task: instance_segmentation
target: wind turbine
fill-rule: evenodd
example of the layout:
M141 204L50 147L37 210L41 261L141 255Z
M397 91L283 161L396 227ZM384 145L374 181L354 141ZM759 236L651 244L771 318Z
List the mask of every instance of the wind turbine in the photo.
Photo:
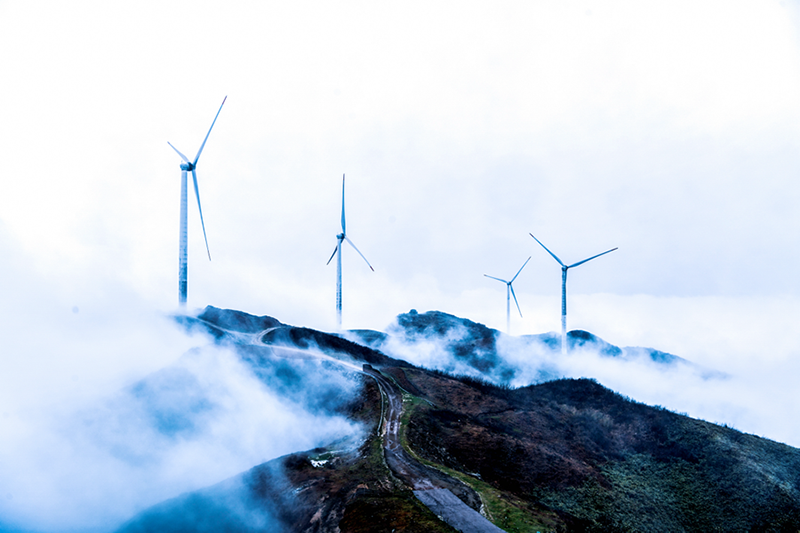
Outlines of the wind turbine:
M187 233L187 172L191 171L193 179L194 189L197 200L200 219L209 260L211 260L203 218L196 173L196 166L207 140L227 97L225 96L210 128L193 161L191 161L168 141L169 146L180 156L183 162L180 166L181 170L181 188L179 250L179 304L185 307L187 296L187 258L188 254Z
M509 281L508 281L495 277L484 274L486 277L505 283L507 286L507 333L511 334L510 333L510 297L513 296L521 318L522 316L521 311L516 297L512 285L515 280L529 261L531 257L529 257L522 266L513 278Z
M337 245L327 264L331 262L336 255L337 259L337 274L336 297L337 325L340 330L342 326L342 246L344 241L347 241L364 260L373 272L374 269L362 253L358 249L352 241L347 237L346 233L344 193L345 193L345 176L343 173L342 198L342 207L341 222L342 232L336 236L337 240Z
M567 349L566 332L566 317L567 313L566 300L566 293L567 273L568 269L578 266L589 261L618 249L617 247L570 265L566 265L552 252L546 247L531 233L529 234L562 266L562 315L561 319L562 327L562 340L561 344L562 348L562 354L566 354Z

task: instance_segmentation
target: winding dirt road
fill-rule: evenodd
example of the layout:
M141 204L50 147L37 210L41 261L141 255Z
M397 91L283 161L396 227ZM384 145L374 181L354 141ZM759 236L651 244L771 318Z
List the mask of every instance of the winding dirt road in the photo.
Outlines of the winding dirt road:
M260 347L269 346L273 354L280 357L325 359L360 371L376 380L386 404L381 425L385 460L394 475L411 488L417 498L442 520L463 533L506 533L501 529L495 526L476 510L481 508L482 504L479 496L467 485L439 471L422 464L407 453L401 443L401 417L403 413L403 392L397 384L369 365L358 368L352 363L335 358L321 351L282 346L271 345L263 341L264 334L279 328L272 328L256 333L245 333L228 330L212 324L217 329L222 331L246 353L247 346Z
M437 488L448 488L435 483L432 478L436 478L438 473L432 469L423 465L409 456L402 446L400 436L401 417L403 412L402 399L402 392L395 383L373 369L365 367L364 372L374 378L383 392L387 404L382 428L383 434L384 452L387 463L395 475L414 490L427 490Z
M503 530L495 526L476 510L481 507L480 498L473 490L463 483L420 463L408 454L402 445L400 436L403 407L403 392L396 383L368 365L364 365L363 372L375 379L382 391L387 404L383 424L383 442L385 459L389 467L396 476L413 490L418 499L435 513L441 519L456 529L465 533L503 533Z

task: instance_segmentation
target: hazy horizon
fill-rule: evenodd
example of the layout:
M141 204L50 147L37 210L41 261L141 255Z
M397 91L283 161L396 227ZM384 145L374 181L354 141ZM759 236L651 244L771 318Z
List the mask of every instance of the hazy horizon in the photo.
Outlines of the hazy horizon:
M346 246L343 255L343 326L384 330L400 312L439 310L505 330L505 287L483 274L509 279L528 256L533 257L513 285L524 318L511 314L514 335L560 331L560 267L528 234L532 232L567 264L618 246L618 250L569 272L568 329L585 329L618 346L645 346L671 353L735 377L727 387L664 380L652 402L800 447L800 430L787 423L800 396L793 382L800 371L800 228L800 15L796 2L561 2L317 3L139 3L121 6L83 0L67 4L0 1L0 179L0 332L5 340L0 365L0 412L8 428L28 415L99 398L172 363L202 342L177 331L163 317L177 310L179 158L166 142L190 156L196 153L224 96L228 97L196 169L211 256L208 262L193 193L189 196L188 313L212 304L331 332L335 329L335 265L326 266L340 230L341 176L347 174L347 232L375 269L374 273ZM626 368L597 370L589 359L574 372L603 373L601 383L622 388L636 378ZM15 457L0 451L0 468Z

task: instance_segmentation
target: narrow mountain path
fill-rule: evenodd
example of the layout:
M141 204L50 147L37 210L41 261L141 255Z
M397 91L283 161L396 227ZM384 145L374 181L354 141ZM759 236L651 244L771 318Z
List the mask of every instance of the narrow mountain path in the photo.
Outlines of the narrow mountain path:
M363 372L374 378L383 392L387 404L382 428L384 453L387 464L394 474L412 489L416 497L442 520L463 533L503 533L504 531L493 524L473 508L481 505L480 498L471 488L439 471L422 464L409 455L403 447L401 441L401 418L403 411L403 394L398 385L370 366L365 365Z
M263 335L280 327L270 328L254 334L231 331L214 325L246 351L245 346L270 347L274 355L291 358L314 358L328 360L360 371L376 380L387 405L382 409L385 419L381 421L384 455L387 464L395 476L411 488L416 497L443 521L463 533L505 533L477 511L483 503L477 493L465 484L437 470L422 464L408 454L401 443L401 419L403 412L403 392L397 384L369 365L364 365L360 369L353 364L333 357L321 351L273 345L263 342Z

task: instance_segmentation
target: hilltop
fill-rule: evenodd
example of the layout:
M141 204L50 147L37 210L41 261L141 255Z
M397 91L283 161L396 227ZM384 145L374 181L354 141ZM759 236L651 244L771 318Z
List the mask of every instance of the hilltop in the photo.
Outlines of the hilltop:
M180 318L187 327L208 330L219 344L233 348L255 373L301 353L327 357L325 365L346 364L359 384L356 394L327 403L329 409L365 426L363 437L277 458L214 486L161 503L132 519L121 531L365 531L455 531L421 503L407 477L389 460L385 447L386 383L402 392L401 443L411 459L419 463L436 486L444 487L506 531L797 531L800 527L800 449L636 402L587 379L554 379L518 388L489 381L512 380L516 368L503 362L501 345L509 339L485 326L443 313L405 314L386 332L352 332L342 336L286 325L271 317L257 317L240 312L208 308L197 317ZM417 339L437 339L475 373L470 377L419 368L377 348L400 336L413 346ZM655 350L617 348L586 332L569 332L573 348L596 349L608 357L648 357L660 365L691 364ZM558 345L548 335L519 339L520 345Z
M555 332L533 335L511 336L470 320L438 311L422 313L412 310L398 316L385 332L369 330L352 330L346 333L347 338L398 358L420 363L427 368L435 368L451 374L470 376L502 386L522 386L565 377L561 365L561 336ZM724 373L702 367L678 356L647 347L617 347L585 330L567 331L567 344L570 352L593 353L604 359L625 363L650 364L661 370L687 370L703 379L726 378Z

